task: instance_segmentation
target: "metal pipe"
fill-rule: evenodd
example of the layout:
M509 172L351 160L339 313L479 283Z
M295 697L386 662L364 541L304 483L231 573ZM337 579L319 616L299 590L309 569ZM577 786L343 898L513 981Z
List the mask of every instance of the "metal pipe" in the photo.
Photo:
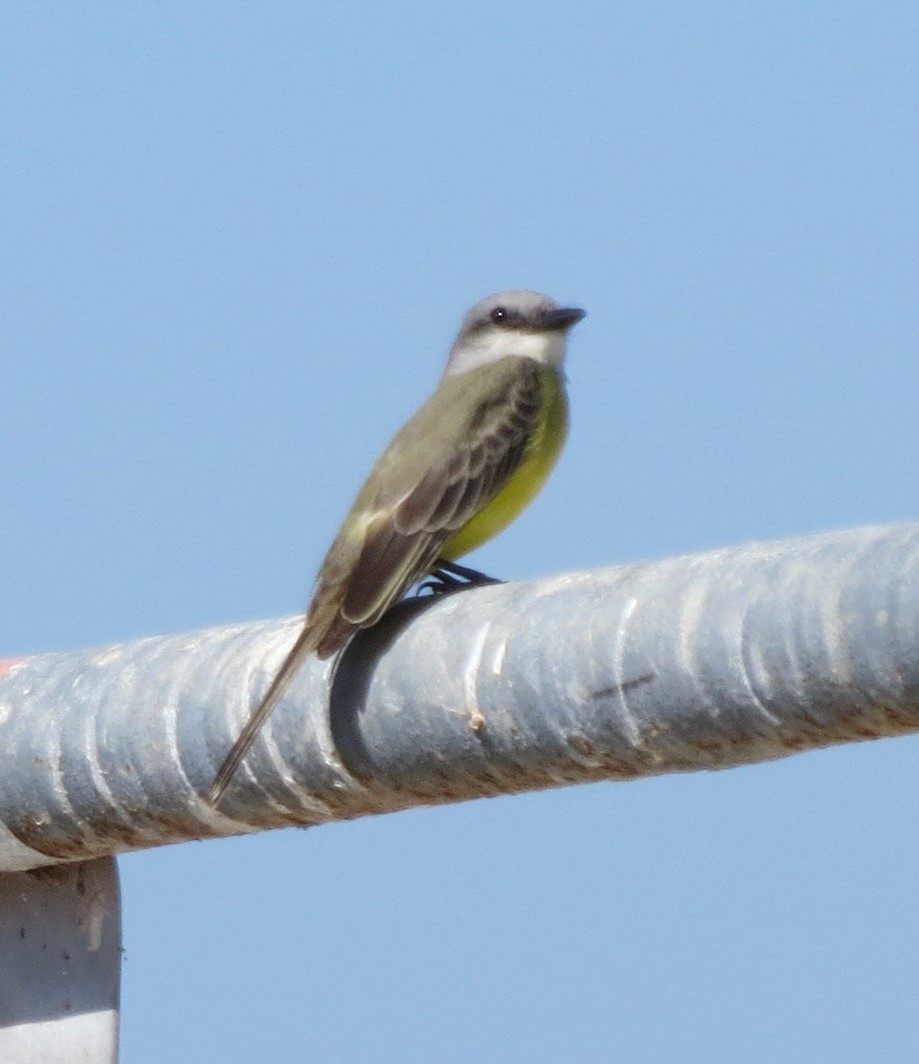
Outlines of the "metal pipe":
M289 688L216 811L202 799L223 757L299 629L299 619L234 626L98 649L37 656L10 665L0 683L0 869L15 870L169 843L296 824L309 825L417 806L596 780L624 780L662 773L727 768L837 743L902 734L919 729L919 523L741 546L697 555L407 600L353 641L337 662L310 660Z

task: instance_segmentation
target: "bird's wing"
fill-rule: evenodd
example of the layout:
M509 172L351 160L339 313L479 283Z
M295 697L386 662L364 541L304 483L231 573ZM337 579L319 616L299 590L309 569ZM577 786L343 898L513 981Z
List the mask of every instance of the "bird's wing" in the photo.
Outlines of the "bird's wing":
M497 378L497 386L475 405L461 431L456 434L456 447L427 466L397 497L382 500L366 526L360 547L346 573L331 574L327 585L321 569L307 621L322 616L328 628L316 647L321 657L334 652L354 629L373 625L415 580L432 569L446 541L490 502L524 459L539 421L542 396L539 365L528 360L516 360L511 372ZM335 603L334 615L327 608Z

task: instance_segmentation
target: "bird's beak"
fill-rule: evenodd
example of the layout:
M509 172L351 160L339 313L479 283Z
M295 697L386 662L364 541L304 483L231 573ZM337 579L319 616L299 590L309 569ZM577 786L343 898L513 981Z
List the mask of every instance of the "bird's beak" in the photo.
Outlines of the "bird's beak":
M566 329L582 319L587 312L578 308L568 308L560 307L544 311L540 316L539 327L547 331Z

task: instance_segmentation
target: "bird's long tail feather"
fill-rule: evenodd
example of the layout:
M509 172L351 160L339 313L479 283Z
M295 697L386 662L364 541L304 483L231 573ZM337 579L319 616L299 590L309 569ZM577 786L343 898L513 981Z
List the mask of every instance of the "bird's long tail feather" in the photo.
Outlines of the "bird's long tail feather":
M218 804L261 727L306 658L315 648L316 637L314 630L307 626L300 634L256 709L250 717L221 766L207 794L207 799L214 807Z

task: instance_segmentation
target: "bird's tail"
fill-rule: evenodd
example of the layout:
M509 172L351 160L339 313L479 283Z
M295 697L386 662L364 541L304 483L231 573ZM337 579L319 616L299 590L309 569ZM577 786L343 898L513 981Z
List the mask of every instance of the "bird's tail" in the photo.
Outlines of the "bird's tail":
M260 729L306 658L316 648L316 631L307 625L300 634L266 692L244 727L221 766L207 794L207 801L214 806L218 804Z

